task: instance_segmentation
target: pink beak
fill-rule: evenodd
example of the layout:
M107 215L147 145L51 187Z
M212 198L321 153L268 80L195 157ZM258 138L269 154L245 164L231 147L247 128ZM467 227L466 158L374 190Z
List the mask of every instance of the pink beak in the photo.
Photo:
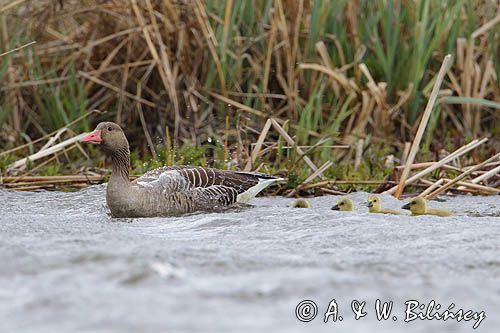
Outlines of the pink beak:
M92 144L101 144L102 142L101 134L101 130L95 130L92 132L80 139L81 142L84 142Z

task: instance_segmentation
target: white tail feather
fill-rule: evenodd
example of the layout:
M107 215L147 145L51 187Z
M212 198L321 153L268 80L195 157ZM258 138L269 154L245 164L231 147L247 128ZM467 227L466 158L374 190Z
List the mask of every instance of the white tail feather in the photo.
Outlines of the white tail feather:
M242 193L237 196L237 202L240 203L247 203L252 199L259 193L264 189L275 182L283 180L283 178L275 178L271 179L262 179L254 186L250 188L246 191Z

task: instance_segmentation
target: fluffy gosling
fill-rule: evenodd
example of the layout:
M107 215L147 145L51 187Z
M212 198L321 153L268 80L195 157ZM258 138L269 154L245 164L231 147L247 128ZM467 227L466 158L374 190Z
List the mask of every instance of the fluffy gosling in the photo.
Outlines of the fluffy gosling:
M411 211L412 215L431 215L444 217L456 215L453 212L445 210L439 209L427 209L427 202L424 198L420 197L415 197L410 200L406 205L402 206L403 209L407 209Z
M347 211L352 211L354 205L352 200L348 198L343 198L339 200L338 200L336 205L331 208L332 210Z
M310 208L313 206L310 203L310 202L303 198L296 199L293 203L292 207L295 208Z
M380 213L387 214L402 215L402 213L391 209L385 209L381 208L381 203L380 198L376 195L372 195L368 198L368 202L367 205L369 208L369 212L372 213Z

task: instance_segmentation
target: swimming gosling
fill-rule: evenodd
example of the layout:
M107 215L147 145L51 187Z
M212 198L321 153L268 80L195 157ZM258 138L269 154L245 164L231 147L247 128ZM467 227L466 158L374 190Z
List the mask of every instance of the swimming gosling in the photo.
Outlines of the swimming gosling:
M411 211L412 215L431 215L444 217L456 215L453 212L445 210L437 209L427 209L427 202L424 198L420 197L415 197L410 200L406 205L402 206L403 209L407 209Z
M353 201L349 198L343 198L339 200L338 200L336 205L331 208L332 210L347 211L352 211L354 206Z
M295 200L292 206L294 208L310 208L312 207L310 203L310 202L303 198L298 198L300 199Z
M369 212L372 213L381 213L385 214L402 215L402 213L391 209L385 209L381 208L381 203L380 198L376 195L372 195L368 198L368 202L367 205L369 208Z

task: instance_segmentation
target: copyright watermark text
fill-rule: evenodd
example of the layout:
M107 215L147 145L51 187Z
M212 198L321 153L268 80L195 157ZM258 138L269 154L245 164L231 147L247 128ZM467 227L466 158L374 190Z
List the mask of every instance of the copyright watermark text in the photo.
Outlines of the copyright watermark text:
M457 322L466 321L464 322L473 321L473 329L477 329L486 316L484 311L465 310L456 308L454 302L445 307L433 300L426 304L415 300L409 300L404 303L402 315L404 322L411 322L417 320L456 320ZM295 315L298 320L302 322L309 322L313 320L320 314L318 306L313 300L303 300L297 304L295 311ZM374 304L374 313L378 321L387 320L398 321L398 315L394 309L394 301L383 302L378 298ZM336 300L332 299L323 309L321 313L322 319L324 323L341 321L344 319L340 312L339 306ZM352 312L356 321L368 315L366 308L368 302L353 300L350 305L350 311L346 311L346 313Z

